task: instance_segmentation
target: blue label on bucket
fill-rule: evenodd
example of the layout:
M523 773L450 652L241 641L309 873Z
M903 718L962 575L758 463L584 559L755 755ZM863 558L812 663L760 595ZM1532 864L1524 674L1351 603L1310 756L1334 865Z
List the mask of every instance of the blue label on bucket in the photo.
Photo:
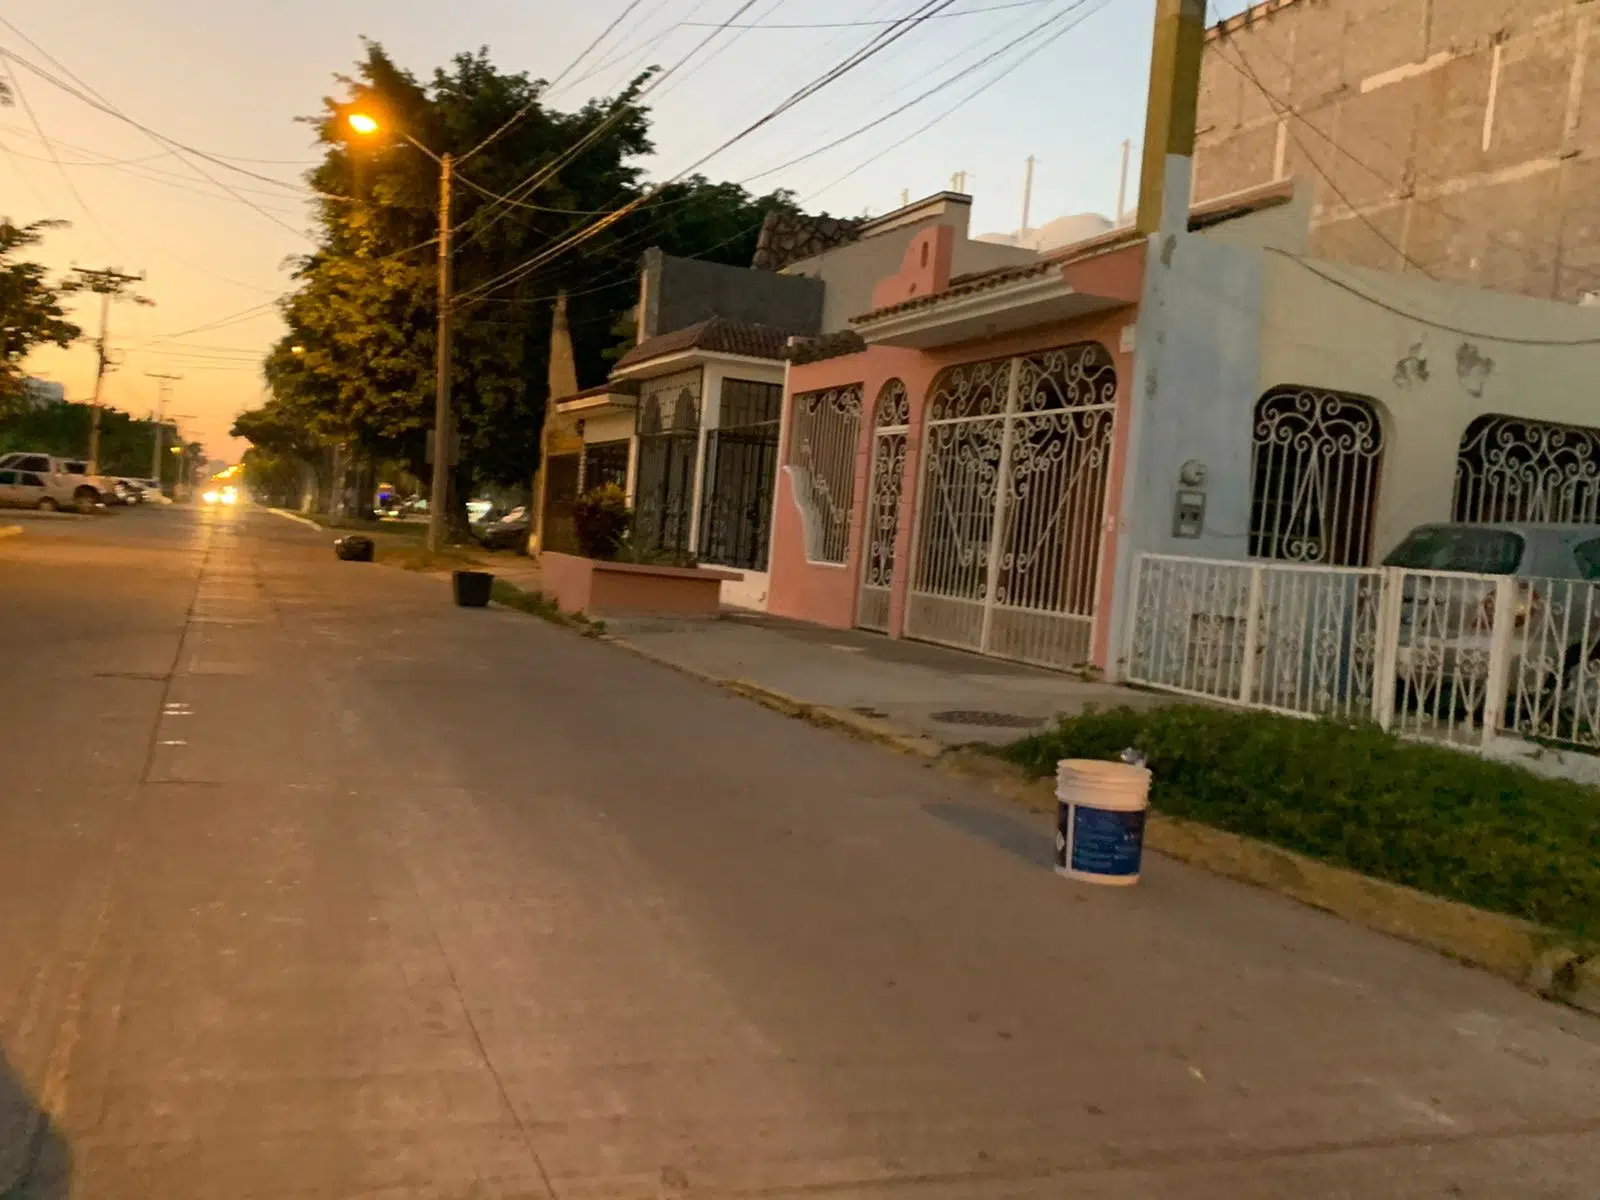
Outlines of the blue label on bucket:
M1072 805L1071 869L1080 873L1113 876L1129 876L1139 873L1146 813L1144 809L1133 811L1108 810L1078 805Z

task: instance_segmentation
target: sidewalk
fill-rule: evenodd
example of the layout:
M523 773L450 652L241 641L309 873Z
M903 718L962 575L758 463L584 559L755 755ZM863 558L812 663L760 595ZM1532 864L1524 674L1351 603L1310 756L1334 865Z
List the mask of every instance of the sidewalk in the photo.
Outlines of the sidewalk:
M1087 707L1150 707L1173 699L932 645L863 632L831 629L763 615L725 612L723 620L694 622L656 619L607 620L607 633L617 641L693 673L751 685L814 705L849 711L918 733L945 746L977 742L1006 743L1051 723L1057 715L1077 713Z

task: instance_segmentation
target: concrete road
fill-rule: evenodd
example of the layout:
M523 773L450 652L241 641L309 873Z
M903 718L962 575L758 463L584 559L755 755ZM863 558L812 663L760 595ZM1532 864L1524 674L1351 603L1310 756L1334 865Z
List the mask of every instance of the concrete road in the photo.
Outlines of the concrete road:
M515 612L454 610L442 581L334 560L323 535L261 513L196 514L175 508L27 532L0 546L0 1195L225 1200L244 1197L631 1198L726 1196L1021 1200L1244 1197L1595 1197L1600 1194L1600 1026L1479 974L1285 902L1158 860L1137 889L1100 891L1054 878L1047 830L906 759L823 732Z

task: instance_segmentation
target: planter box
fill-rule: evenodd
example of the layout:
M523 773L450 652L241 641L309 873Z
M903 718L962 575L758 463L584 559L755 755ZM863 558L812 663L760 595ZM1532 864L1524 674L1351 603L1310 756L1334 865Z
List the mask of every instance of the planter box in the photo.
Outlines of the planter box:
M737 573L703 568L687 568L601 561L546 550L539 557L543 589L563 611L594 616L635 616L716 617L720 610L720 592L723 581L741 577Z

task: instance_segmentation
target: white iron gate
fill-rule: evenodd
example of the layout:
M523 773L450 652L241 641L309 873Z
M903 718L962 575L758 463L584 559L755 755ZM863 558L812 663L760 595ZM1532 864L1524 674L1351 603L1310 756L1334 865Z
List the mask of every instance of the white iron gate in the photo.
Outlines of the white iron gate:
M1508 734L1600 751L1600 582L1382 568L1373 569L1212 560L1145 554L1137 564L1135 602L1124 672L1127 681L1214 700L1298 715L1368 719L1407 735L1474 746Z
M1053 667L1073 666L1089 660L1096 608L1103 513L1117 385L1114 363L1099 343L1082 343L1029 356L961 365L936 378L928 401L913 566L905 627L907 636Z
M891 592L894 570L894 552L899 523L901 491L908 444L909 398L903 381L892 379L881 389L874 412L874 428L865 519L863 557L857 624L863 628L886 633L889 628Z

